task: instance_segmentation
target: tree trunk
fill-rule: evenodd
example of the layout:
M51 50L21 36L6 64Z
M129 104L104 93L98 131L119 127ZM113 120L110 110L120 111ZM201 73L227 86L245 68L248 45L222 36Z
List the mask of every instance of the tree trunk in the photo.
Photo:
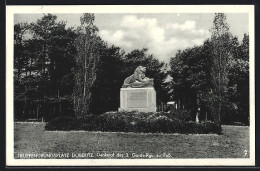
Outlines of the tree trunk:
M38 100L37 109L37 114L36 112L37 116L37 121L39 118L39 102Z

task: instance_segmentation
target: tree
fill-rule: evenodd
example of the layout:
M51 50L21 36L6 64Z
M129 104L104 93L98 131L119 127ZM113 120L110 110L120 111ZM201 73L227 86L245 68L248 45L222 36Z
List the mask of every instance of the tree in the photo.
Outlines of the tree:
M241 59L246 60L244 61L249 61L249 35L245 34L244 35L241 46L240 47L240 55L239 55Z
M210 82L210 69L212 64L210 54L211 44L207 39L202 46L196 46L192 48L188 48L182 51L179 50L176 54L176 56L171 58L170 62L170 66L169 75L173 78L169 86L172 91L170 92L172 100L177 102L179 108L184 108L191 111L194 115L193 117L195 121L195 114L200 104L201 113L211 113L208 102L209 98L208 94L209 94L212 86Z
M230 68L228 78L229 78L228 91L228 99L230 103L231 103L229 108L233 109L233 114L231 119L229 120L234 120L234 117L236 121L242 122L247 125L249 124L249 70L249 36L245 34L241 44L237 46L235 53L237 55L231 59L230 64Z
M178 102L178 106L192 111L192 113L196 113L196 109L199 105L201 109L201 119L208 119L218 123L229 124L236 121L242 122L248 125L249 111L249 39L248 35L245 34L241 45L236 37L233 37L229 31L229 27L226 22L226 18L224 14L216 14L211 31L212 34L211 39L204 41L203 46L197 46L183 50L179 50L173 58L171 58L170 63L171 70L169 71L169 75L173 78L169 85L170 89L171 98Z
M15 68L20 68L15 71L15 105L21 106L16 108L16 116L24 114L24 117L29 117L28 113L36 113L48 119L49 116L53 117L62 112L65 113L70 106L70 94L72 93L71 86L73 79L65 79L72 76L71 68L75 65L74 59L75 49L73 43L77 33L71 28L65 28L66 24L64 21L58 22L56 21L57 17L51 14L44 14L42 18L38 19L35 23L25 24L19 24L15 25L15 42L17 42L14 48L14 58ZM64 84L65 80L69 80L69 84ZM37 117L32 115L31 117Z
M101 54L100 53L99 48L103 46L103 42L97 34L98 28L94 24L94 18L95 20L94 14L85 13L80 17L81 25L77 31L78 36L75 41L77 50L76 62L75 73L75 85L73 93L74 105L75 114L79 118L83 118L90 114L89 112L92 94L91 90L96 80L97 72L97 64L99 60Z
M14 75L16 75L18 80L20 80L22 72L22 69L25 68L26 64L27 64L28 60L24 52L25 48L25 35L29 30L29 25L26 23L19 23L14 25L14 50L15 48L14 55L14 66L15 72L18 72Z
M100 48L101 54L99 61L97 65L97 74L96 81L92 89L92 93L93 97L92 102L90 106L90 109L93 114L101 114L108 111L117 111L120 103L119 96L120 89L122 86L124 78L121 73L122 67L124 63L123 62L124 51L118 47L113 46L109 46L111 47L106 46L102 49L101 50Z
M229 27L226 21L226 15L223 13L216 13L215 16L211 30L211 37L213 58L212 59L213 63L211 72L213 84L214 85L213 89L214 108L214 120L216 123L220 123L221 119L221 114L222 108L225 98L225 94L227 90L228 78L228 67L229 61L231 54L230 46L231 45L232 36L229 31Z

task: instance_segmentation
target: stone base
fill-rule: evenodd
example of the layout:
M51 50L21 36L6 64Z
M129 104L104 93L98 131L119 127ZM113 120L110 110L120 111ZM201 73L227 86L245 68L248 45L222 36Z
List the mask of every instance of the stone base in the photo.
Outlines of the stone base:
M120 91L120 109L119 107L118 111L130 111L149 112L156 112L156 93L154 89L154 87L149 87L145 88L121 88Z

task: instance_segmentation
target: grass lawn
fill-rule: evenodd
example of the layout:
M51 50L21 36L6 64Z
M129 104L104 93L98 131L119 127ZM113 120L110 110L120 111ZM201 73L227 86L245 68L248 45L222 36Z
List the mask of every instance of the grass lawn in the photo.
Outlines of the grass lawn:
M76 131L45 131L44 127L46 123L31 123L25 122L23 123L15 123L14 138L14 145L15 159L19 153L20 154L36 153L36 154L59 153L69 153L71 158L73 152L74 158L79 158L88 153L93 153L93 158L157 158L240 158L249 157L249 127L239 126L222 126L223 131L223 135L204 135L164 134L129 133L98 132ZM247 153L246 157L244 152L246 149L248 153ZM120 154L119 157L115 154Z

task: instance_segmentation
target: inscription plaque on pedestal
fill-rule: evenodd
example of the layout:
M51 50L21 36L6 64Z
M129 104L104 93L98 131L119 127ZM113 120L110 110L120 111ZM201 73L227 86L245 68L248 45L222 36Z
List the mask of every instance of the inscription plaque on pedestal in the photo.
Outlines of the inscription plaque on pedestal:
M119 111L130 111L149 112L156 112L156 93L153 87L148 87L150 88L121 88L120 91L120 106Z
M147 92L145 91L140 91L136 90L138 91L128 92L127 97L127 107L130 108L147 108L148 106L147 101L148 103L147 96Z

